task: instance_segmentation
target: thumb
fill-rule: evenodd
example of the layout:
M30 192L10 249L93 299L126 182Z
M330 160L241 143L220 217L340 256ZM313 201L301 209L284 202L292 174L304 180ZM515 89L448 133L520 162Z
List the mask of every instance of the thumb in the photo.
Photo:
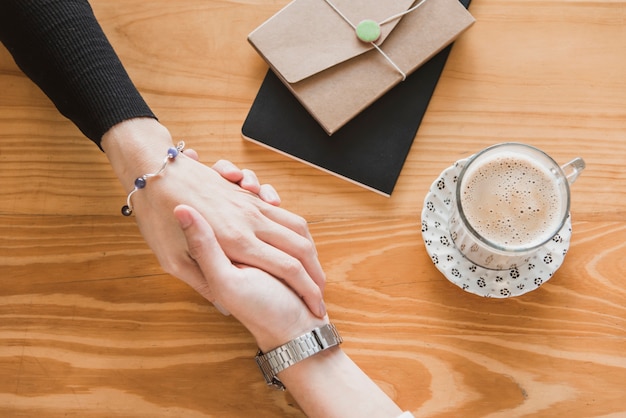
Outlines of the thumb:
M206 220L192 207L185 205L179 205L174 210L174 214L186 238L189 254L199 267L213 295L213 303L223 314L227 315L230 313L215 299L219 298L219 292L215 291L220 288L220 282L234 273L232 264L224 253L219 244L213 230Z
M220 258L224 255L218 243L213 230L206 220L192 207L185 205L179 205L174 210L174 214L185 236L188 246L188 250L190 255L200 266L204 273L208 273L212 272L211 264L204 262L205 259Z

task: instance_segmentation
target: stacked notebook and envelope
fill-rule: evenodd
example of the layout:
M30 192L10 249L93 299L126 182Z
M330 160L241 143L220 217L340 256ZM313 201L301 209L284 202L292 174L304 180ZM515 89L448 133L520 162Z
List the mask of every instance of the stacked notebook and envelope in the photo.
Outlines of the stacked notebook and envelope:
M271 66L241 130L245 138L385 195L391 194L420 122L446 60L451 42L475 21L460 0L393 0L294 0L249 35L250 42ZM372 44L356 38L354 26L366 19L382 22L380 38Z

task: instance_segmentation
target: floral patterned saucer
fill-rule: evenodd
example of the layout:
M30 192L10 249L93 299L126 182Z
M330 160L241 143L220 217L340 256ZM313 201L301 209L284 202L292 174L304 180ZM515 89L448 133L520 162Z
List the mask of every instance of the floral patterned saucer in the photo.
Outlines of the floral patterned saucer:
M452 207L457 177L467 160L459 160L452 166L443 171L433 183L425 199L422 214L422 235L427 251L435 265L449 281L466 291L484 297L504 298L518 296L536 289L551 278L562 263L569 247L572 230L569 216L559 233L525 264L508 270L491 270L476 265L463 256L455 246L447 229L449 213Z

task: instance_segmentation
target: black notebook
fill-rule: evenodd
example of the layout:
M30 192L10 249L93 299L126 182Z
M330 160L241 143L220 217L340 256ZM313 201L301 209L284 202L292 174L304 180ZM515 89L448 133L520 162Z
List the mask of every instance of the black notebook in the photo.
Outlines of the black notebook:
M412 74L363 111L331 136L329 136L272 71L268 71L242 128L242 134L245 139L340 177L383 195L390 196L393 190L451 49L450 44ZM469 6L470 0L460 0L465 7Z

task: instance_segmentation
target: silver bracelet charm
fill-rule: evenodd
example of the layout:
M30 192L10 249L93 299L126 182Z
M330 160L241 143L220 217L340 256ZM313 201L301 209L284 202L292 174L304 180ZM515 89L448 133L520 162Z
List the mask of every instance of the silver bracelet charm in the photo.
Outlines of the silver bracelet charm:
M134 182L134 189L128 194L126 204L121 209L121 213L125 216L130 216L133 212L133 207L131 201L132 195L140 189L142 189L146 186L148 178L160 175L166 168L169 162L174 160L179 154L184 151L185 144L184 141L180 141L176 147L171 147L169 148L161 166L158 171L140 176Z

